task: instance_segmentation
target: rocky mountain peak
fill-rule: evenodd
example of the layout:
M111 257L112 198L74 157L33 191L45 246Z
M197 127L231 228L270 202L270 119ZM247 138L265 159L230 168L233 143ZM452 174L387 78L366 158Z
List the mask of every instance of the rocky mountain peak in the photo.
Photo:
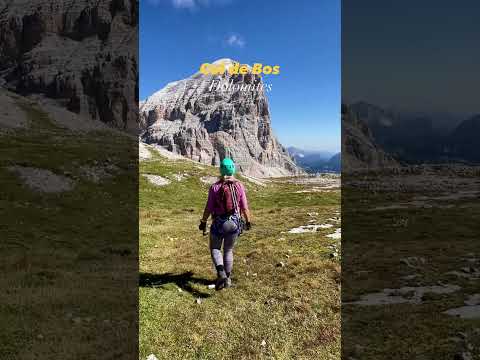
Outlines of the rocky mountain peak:
M172 82L140 103L141 140L149 144L157 144L168 150L205 164L218 165L223 157L228 156L233 157L241 171L249 175L262 177L269 176L283 176L297 174L301 172L283 147L274 136L272 129L268 101L265 93L263 80L260 75L249 73L243 75L226 73L219 75L205 75L198 72L187 78ZM218 59L214 64L234 65L235 61L228 59Z
M111 126L138 133L138 95L137 59L138 39L138 0L93 1L89 0L17 0L2 3L0 14L0 83L9 90L25 95L39 94L50 99L54 99L69 110L88 118L99 120Z
M346 173L365 170L373 170L399 166L398 162L378 146L374 139L371 131L366 122L358 117L357 112L347 105L342 105L341 113L342 129L342 172Z

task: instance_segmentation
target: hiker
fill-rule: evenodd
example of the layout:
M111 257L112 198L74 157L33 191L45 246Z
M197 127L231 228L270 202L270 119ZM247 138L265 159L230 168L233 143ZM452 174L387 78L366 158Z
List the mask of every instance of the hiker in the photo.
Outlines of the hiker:
M233 264L233 249L237 238L241 233L243 229L250 230L251 226L251 219L246 196L244 185L234 177L235 169L235 164L231 158L226 158L221 161L220 168L221 175L218 181L212 185L209 190L208 198L202 218L200 221L199 229L205 232L208 218L212 214L212 223L210 229L210 246L211 256L217 272L217 280L215 286L216 290L220 290L231 286L231 275ZM223 242L223 258L221 250ZM242 218L242 214L245 218L245 223Z

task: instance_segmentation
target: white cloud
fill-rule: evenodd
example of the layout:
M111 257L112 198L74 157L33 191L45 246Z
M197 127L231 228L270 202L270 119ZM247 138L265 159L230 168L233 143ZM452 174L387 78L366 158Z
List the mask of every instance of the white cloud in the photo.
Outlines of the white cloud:
M195 0L172 0L172 4L175 8L184 9L194 9L196 6L196 4Z
M228 36L225 41L228 46L235 47L243 48L244 47L246 43L244 39L240 35L236 34L232 34Z
M230 4L234 0L145 0L150 4L154 6L158 6L164 3L170 3L174 8L179 9L196 10L200 8L205 8L215 6L225 6Z

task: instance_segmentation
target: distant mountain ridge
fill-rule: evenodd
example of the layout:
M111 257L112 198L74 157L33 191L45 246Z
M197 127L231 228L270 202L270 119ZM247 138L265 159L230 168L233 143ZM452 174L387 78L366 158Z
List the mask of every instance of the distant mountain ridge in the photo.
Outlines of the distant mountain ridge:
M337 173L341 171L341 158L340 153L334 153L326 151L314 150L305 150L295 147L288 147L287 149L289 153L294 159L296 163L306 171L310 173L329 172L333 172Z
M480 126L480 114L471 117L458 125L448 138L447 145L447 151L454 156L458 156L467 161L480 162L480 148L479 144Z
M430 162L434 163L451 162L480 162L479 147L476 145L480 127L480 115L471 116L454 127L449 131L440 130L433 125L437 122L433 115L397 113L383 109L378 106L364 102L358 102L349 106L351 113L368 127L375 142L388 153L407 163L417 163Z

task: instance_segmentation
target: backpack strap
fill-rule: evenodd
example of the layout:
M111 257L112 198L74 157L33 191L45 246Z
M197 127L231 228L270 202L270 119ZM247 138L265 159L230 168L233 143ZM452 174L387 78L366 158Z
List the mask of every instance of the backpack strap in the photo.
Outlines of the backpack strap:
M236 183L232 182L231 184L228 184L231 193L235 208L235 212L236 214L240 214L239 204L238 201L236 189L237 188Z

